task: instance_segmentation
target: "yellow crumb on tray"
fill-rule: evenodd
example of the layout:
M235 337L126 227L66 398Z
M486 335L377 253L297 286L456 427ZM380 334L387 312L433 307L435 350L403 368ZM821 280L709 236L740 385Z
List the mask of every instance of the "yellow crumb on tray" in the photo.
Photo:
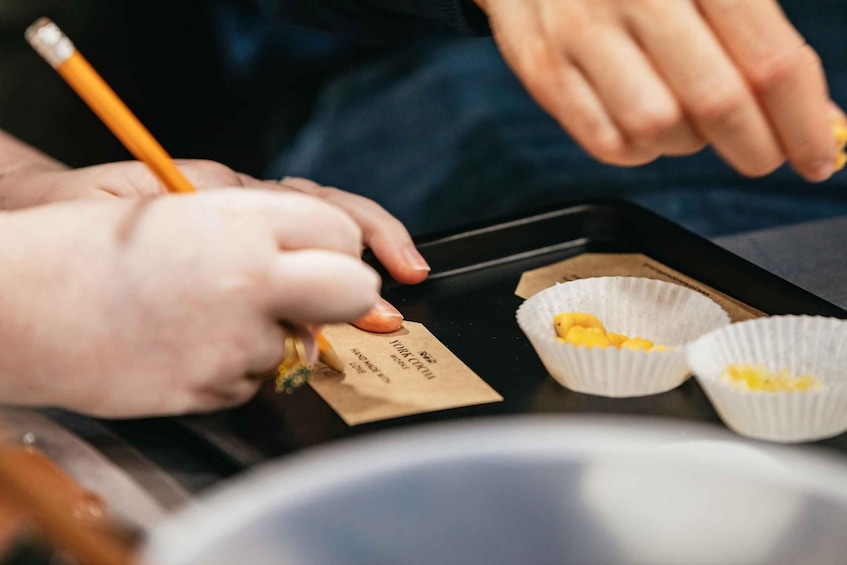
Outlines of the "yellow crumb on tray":
M823 384L817 378L810 374L793 377L787 369L783 369L776 373L769 372L763 365L733 364L727 367L721 377L725 381L741 389L759 392L805 392L823 390Z
M576 346L626 349L650 351L667 351L668 347L660 345L656 346L652 341L638 337L629 338L625 335L607 331L602 323L595 315L589 313L575 312L563 312L554 316L554 328L556 332L556 339L563 343Z

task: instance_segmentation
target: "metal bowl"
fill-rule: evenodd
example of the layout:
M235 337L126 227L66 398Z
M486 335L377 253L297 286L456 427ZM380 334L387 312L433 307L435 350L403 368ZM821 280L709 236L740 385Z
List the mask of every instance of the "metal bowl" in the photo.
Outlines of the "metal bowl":
M752 564L843 563L847 552L847 460L809 448L775 446L744 440L720 428L671 420L552 416L504 418L427 426L329 445L269 464L236 479L154 530L146 547L145 561L157 565L278 564L365 565L539 564L583 563L622 564Z

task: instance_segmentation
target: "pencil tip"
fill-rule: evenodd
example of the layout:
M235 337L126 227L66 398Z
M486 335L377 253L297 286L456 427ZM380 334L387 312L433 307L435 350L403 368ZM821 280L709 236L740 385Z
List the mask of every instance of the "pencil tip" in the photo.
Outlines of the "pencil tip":
M340 373L344 373L344 365L327 339L322 334L318 334L319 356L319 360L334 370Z

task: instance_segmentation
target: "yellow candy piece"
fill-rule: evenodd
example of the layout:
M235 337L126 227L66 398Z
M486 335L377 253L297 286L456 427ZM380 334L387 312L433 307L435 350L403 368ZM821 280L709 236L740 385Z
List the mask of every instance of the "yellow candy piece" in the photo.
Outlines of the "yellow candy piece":
M812 375L808 374L797 377L793 377L787 369L783 369L776 373L771 373L762 365L733 364L728 366L722 376L723 379L740 388L747 390L759 392L804 392L820 390L824 387L821 382Z
M606 334L611 346L619 347L625 342L629 340L628 336L621 334L610 332Z
M554 320L554 325L557 335L556 340L562 343L578 346L593 347L611 347L650 351L666 351L670 348L660 345L655 347L652 341L638 337L630 338L625 335L612 332L606 333L605 327L595 315L587 313L571 312L566 312L555 315Z
M610 347L609 341L605 334L605 332L602 328L574 326L570 328L567 337L567 343L578 346L593 347Z
M570 312L557 314L554 318L554 326L559 337L567 338L568 333L572 327L595 328L602 330L605 334L605 329L600 321L595 315L586 313Z
M648 351L652 349L654 345L652 341L637 337L635 337L623 342L620 346L623 350L623 348L634 350L640 349L643 350Z
M847 145L847 121L836 120L833 124L833 128L838 146L842 149Z
M839 152L836 158L836 170L841 170L847 163L847 151L845 151L845 147L847 147L847 121L843 120L833 121L833 130L835 134L837 148Z

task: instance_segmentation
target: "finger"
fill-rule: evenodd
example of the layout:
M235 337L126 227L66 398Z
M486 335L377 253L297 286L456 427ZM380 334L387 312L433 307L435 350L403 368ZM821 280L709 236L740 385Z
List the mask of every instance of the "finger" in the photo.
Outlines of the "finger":
M198 189L213 188L225 186L241 186L241 180L238 173L237 173L225 165L211 160L176 160L175 162L180 170L194 187Z
M263 181L249 175L241 173L236 173L239 180L240 186L246 188L267 189L267 184L272 181Z
M96 181L105 190L117 196L142 196L166 194L168 191L157 176L144 163L137 161L126 161L93 166L82 170L94 172ZM249 177L235 173L232 169L214 161L198 160L175 160L177 166L191 184L197 189L216 188L227 186L243 186L244 182L241 177Z
M506 13L492 11L491 19L498 45L506 61L523 83L532 96L573 138L588 153L602 162L622 166L632 166L646 163L656 158L656 154L630 145L609 115L581 70L558 49L558 34L556 29L546 32L533 9L517 3Z
M264 324L258 336L254 336L250 341L252 349L251 356L247 369L248 378L252 380L265 380L275 377L276 369L283 360L285 355L284 339L288 334L288 328L281 327L275 319L264 319Z
M363 316L353 321L354 325L363 330L378 333L388 333L399 330L402 326L403 318L402 314L392 305L380 297L374 307Z
M122 197L149 196L167 194L167 189L145 164L137 161L127 161L103 164L75 170L73 174L90 176L92 183L106 192L115 196Z
M277 186L281 186L315 196L321 196L320 192L323 187L321 184L309 179L301 177L285 177L277 181L265 181L268 182L274 182Z
M429 265L417 250L410 235L403 224L381 206L368 198L331 187L322 186L307 179L297 178L285 178L278 183L282 186L289 187L316 196L342 209L350 215L362 230L363 244L372 250L377 258L395 279L405 284L414 284L423 281L430 272Z
M818 56L786 18L778 4L772 1L726 0L709 0L698 4L726 50L744 74L763 106L793 167L808 180L823 181L833 173L835 160L828 109L829 96L823 69Z
M638 3L640 9L632 11L632 28L637 40L641 43L701 134L730 165L743 174L750 176L761 176L773 171L784 161L784 155L776 135L747 84L693 4L687 0L670 2Z
M287 250L294 250L316 248L340 252L357 258L360 256L362 240L361 230L351 217L339 208L313 197L292 192L288 193L274 193L249 189L237 192L238 198L232 198L232 193L228 191L220 191L221 198L226 198L227 213L263 218L273 233L280 249ZM260 214L256 215L258 209Z
M376 272L356 258L341 254L316 250L281 253L269 271L270 293L266 299L271 314L277 319L295 324L348 322L365 314L377 301L380 280Z
M288 336L298 338L303 348L304 355L303 362L314 363L318 357L318 348L315 335L318 329L311 329L302 326L297 327L268 320L268 327L260 341L265 345L261 347L257 347L247 373L247 379L253 381L262 381L276 378L278 374L278 369L285 359L289 352L286 350L285 341ZM321 326L310 326L314 328L318 328Z
M628 140L646 150L665 155L684 155L691 154L703 148L705 142L691 126L674 96L637 44L619 28L609 26L607 30L596 30L594 43L576 41L572 55L583 70L607 111ZM595 48L597 44L602 45L602 49Z

